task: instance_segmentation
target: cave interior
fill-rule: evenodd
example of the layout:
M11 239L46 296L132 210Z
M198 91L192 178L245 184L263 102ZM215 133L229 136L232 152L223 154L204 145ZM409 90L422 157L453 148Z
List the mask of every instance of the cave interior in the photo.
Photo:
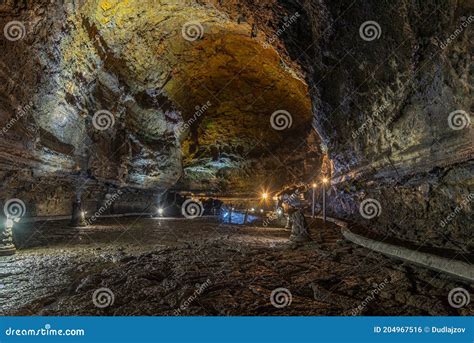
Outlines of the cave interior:
M474 315L472 304L453 305L452 291L462 289L467 300L474 290L473 159L473 2L469 0L92 0L53 1L6 0L0 2L0 180L0 314L13 315Z

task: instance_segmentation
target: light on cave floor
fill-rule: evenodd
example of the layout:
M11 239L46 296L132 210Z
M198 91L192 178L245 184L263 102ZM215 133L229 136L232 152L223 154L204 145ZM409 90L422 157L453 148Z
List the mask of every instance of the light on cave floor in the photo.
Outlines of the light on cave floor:
M164 212L164 209L162 208L158 208L157 212L158 214L158 215L162 216Z

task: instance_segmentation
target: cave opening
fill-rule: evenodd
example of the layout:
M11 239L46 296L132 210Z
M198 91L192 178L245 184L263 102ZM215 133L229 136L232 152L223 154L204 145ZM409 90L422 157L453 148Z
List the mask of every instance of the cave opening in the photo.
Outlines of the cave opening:
M382 2L290 0L240 1L186 0L81 0L61 4L44 0L35 2L7 0L0 5L0 25L3 29L0 65L0 170L1 184L0 243L0 314L18 315L473 315L472 306L454 306L447 300L450 290L462 288L468 295L474 278L472 228L473 171L472 108L472 7L465 1L454 6L427 0L428 4L399 0L390 6ZM361 303L375 287L380 294L376 302ZM276 303L275 292L284 290L286 303ZM107 304L98 303L97 291L105 291ZM437 299L434 306L426 306L427 299ZM437 24L425 24L428 16Z

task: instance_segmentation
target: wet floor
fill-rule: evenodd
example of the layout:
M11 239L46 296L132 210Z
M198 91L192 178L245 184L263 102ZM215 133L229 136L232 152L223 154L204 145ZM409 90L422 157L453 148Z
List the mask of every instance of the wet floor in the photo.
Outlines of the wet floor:
M388 258L344 240L336 225L315 220L311 224L312 242L300 245L288 243L289 231L283 228L248 227L222 224L211 218L187 219L130 218L105 218L92 227L77 229L68 228L66 222L39 222L30 227L18 228L16 234L19 250L16 256L0 257L0 313L10 315L270 315L473 315L472 303L456 309L448 302L448 293L459 286L472 292L471 285L439 273Z

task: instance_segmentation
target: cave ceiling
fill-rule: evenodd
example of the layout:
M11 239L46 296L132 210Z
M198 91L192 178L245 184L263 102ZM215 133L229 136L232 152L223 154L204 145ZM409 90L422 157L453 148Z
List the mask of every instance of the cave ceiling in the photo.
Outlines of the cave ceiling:
M32 160L40 161L41 168L29 162L15 164L20 168L29 167L36 175L68 178L83 174L96 180L124 187L151 189L207 190L224 193L230 191L248 193L261 186L278 187L303 176L300 172L285 172L291 165L309 169L303 161L308 153L307 145L316 146L317 136L312 128L311 102L303 72L275 39L275 48L266 42L266 37L275 29L267 26L272 10L262 11L268 18L254 18L250 8L231 2L225 9L218 4L181 1L130 0L126 1L90 0L65 6L65 14L52 7L51 17L63 15L63 21L38 22L38 35L18 44L16 49L23 49L22 56L16 63L24 63L19 76L13 79L8 94L16 94L9 104L3 103L5 112L23 104L29 96L33 112L8 134L26 137ZM272 127L274 112L282 116L284 129ZM21 153L13 148L11 160ZM317 147L311 151L316 164ZM32 44L27 49L20 44Z

